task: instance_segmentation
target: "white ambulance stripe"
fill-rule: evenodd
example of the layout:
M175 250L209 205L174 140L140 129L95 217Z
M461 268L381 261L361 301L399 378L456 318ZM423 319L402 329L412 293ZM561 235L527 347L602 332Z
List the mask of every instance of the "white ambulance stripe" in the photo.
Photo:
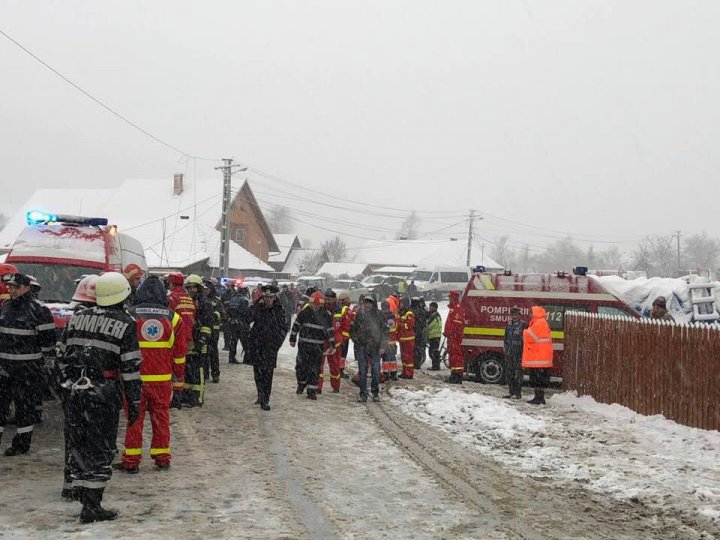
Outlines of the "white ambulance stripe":
M462 339L462 346L494 347L503 349L504 344L503 340L483 339ZM561 343L553 343L553 350L563 351L565 346Z
M488 290L478 289L468 291L468 296L475 297L487 297L491 298L500 297L525 298L551 299L566 300L585 300L608 301L617 301L613 295L604 293L580 293L558 292L530 291L520 291Z
M48 323L40 325L36 327L38 331L54 330L55 328L55 324L53 323Z
M28 433L33 431L34 429L34 425L29 425L31 426L22 427L18 427L16 431L16 433L20 434L24 433Z
M79 480L73 480L73 487L84 487L90 489L100 489L106 487L107 483L106 481L101 481Z
M126 381L135 380L139 380L140 378L140 372L138 371L139 372L127 373L123 373L122 376L122 380Z
M67 346L71 346L94 347L116 353L116 354L120 354L120 347L117 345L103 341L94 339L76 338L71 338L67 340Z

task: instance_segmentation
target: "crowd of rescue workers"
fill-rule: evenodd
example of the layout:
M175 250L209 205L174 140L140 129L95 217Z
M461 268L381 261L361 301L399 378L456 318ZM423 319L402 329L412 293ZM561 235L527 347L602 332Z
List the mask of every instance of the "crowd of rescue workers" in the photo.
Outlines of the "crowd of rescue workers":
M59 335L51 311L36 298L42 285L10 264L1 264L0 273L0 440L7 425L15 423L15 435L3 456L28 454L35 425L42 421L43 399L56 399L64 412L64 479L62 499L82 502L81 523L116 519L118 513L101 507L103 492L114 468L133 475L139 471L143 448L142 436L145 415L149 414L152 428L150 455L159 471L170 468L170 409L201 407L205 403L206 381L220 382L220 333L231 364L252 364L259 408L269 412L273 377L279 351L289 332L289 346L297 348L296 365L297 393L315 401L322 392L327 363L331 393L340 393L341 380L350 376L345 370L351 341L358 367L352 381L359 386L359 402L380 401L380 383L393 379L412 379L429 354L435 372L446 359L450 368L449 384L462 384L464 367L462 344L466 318L457 291L449 294L449 311L444 324L436 302L428 303L408 289L379 300L369 293L352 306L348 294L311 289L299 290L293 285L259 284L252 290L232 280L223 285L213 278L172 273L165 276L149 275L132 263L122 271L79 277L73 299L73 314ZM553 352L550 331L543 308L533 307L529 325L522 319L520 309L513 307L504 338L510 392L507 398L520 399L525 367L536 393L530 404L543 404ZM123 409L127 421L123 454L116 464L119 416Z

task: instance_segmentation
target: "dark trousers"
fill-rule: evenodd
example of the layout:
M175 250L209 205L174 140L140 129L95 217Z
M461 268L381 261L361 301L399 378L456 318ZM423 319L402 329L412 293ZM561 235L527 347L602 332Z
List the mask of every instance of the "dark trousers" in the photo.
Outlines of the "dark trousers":
M186 359L185 384L184 390L185 397L184 401L189 404L194 405L201 405L204 403L205 381L205 371L204 367L206 362L206 356L197 354L187 354Z
M322 357L323 349L322 345L316 344L304 344L300 343L298 346L298 352L300 372L300 377L299 384L305 383L309 394L317 392L319 374L322 361Z
M549 376L549 369L545 368L534 368L528 370L530 377L530 385L534 388L538 390L542 390L548 387L550 383Z
M414 351L414 369L420 369L424 362L426 358L425 354L426 344L425 339L416 337Z
M432 370L439 370L440 368L441 357L440 356L440 338L433 338L428 340L428 345L429 355L431 359L432 365Z
M11 401L15 403L17 429L11 446L22 452L29 452L36 416L36 408L39 386L37 381L42 378L37 363L31 360L2 360L0 364L0 438L6 425Z
M213 331L208 348L208 367L206 373L206 379L208 379L210 375L214 381L220 378L219 354L219 331Z
M258 396L258 400L262 406L262 404L268 404L271 394L274 370L272 367L266 368L260 368L257 366L253 366L254 378Z
M367 396L367 380L368 360L370 360L371 376L371 393L376 396L379 392L381 356L378 349L373 347L365 346L358 346L359 354L358 358L363 360L358 360L360 396Z
M507 354L505 358L505 363L509 388L509 394L515 396L521 396L523 381L523 370L521 364L521 354Z
M92 381L94 388L77 392L70 396L67 409L65 433L68 438L68 466L73 487L79 487L91 489L103 489L112 475L111 464L116 452L116 442L120 409L122 400L120 387L117 381Z

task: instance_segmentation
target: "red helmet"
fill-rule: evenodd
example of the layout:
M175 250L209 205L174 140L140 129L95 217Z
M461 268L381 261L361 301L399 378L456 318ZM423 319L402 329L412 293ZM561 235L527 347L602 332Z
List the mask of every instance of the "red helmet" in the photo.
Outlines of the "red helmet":
M125 277L129 280L133 277L142 277L145 273L143 269L139 265L135 263L130 263L124 268L123 273Z
M310 304L314 306L320 306L324 305L325 299L324 295L319 291L315 291L310 297Z
M169 283L173 286L182 286L184 285L185 277L182 273L179 272L175 272L168 275L168 279Z
M12 264L6 263L2 263L4 264L0 264L0 276L7 274L13 273L17 273L18 269Z
M73 301L80 302L96 303L96 283L99 276L97 275L88 275L81 279L72 298Z

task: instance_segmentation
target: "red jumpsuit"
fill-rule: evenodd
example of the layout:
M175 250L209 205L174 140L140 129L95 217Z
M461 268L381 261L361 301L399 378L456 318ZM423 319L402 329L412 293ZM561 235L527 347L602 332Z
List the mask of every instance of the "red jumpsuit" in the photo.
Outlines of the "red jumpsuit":
M455 301L451 301L449 307L450 309L444 327L444 334L447 340L447 348L450 365L451 375L461 380L464 370L464 364L462 348L462 342L465 325L465 313L463 308Z
M331 313L335 339L335 348L332 354L323 356L318 384L318 390L322 390L324 379L324 373L326 358L329 367L330 375L330 381L332 389L339 391L341 382L341 375L340 371L341 365L343 346L343 341L347 339L344 335L349 335L349 325L346 326L347 312L348 310L346 306L338 305L333 313Z
M193 300L182 286L175 286L171 290L168 296L168 307L180 316L182 320L181 335L176 336L176 339L181 339L185 341L187 349L192 338L195 318L195 305ZM173 392L181 392L184 388L184 380L185 360L184 355L180 358L175 358L175 362L179 364L177 371L181 377L173 381Z
M142 385L140 408L138 420L126 428L125 443L125 451L122 457L123 466L126 470L138 467L142 457L142 438L145 413L149 411L152 427L151 456L159 466L167 466L171 460L170 449L170 435L169 408L173 390L172 383L173 374L181 384L184 380L184 360L188 345L182 319L179 315L168 308L163 308L154 304L139 304L130 310L136 321L138 339L142 355L140 374Z
M406 310L398 316L399 323L398 326L398 338L400 345L400 353L403 367L402 374L402 378L413 378L414 374L415 321L415 317L412 311Z
M388 317L386 322L387 326L387 347L382 357L382 374L383 380L393 380L397 378L397 373L398 369L397 358L398 324L398 319L397 315L393 314L392 317Z

